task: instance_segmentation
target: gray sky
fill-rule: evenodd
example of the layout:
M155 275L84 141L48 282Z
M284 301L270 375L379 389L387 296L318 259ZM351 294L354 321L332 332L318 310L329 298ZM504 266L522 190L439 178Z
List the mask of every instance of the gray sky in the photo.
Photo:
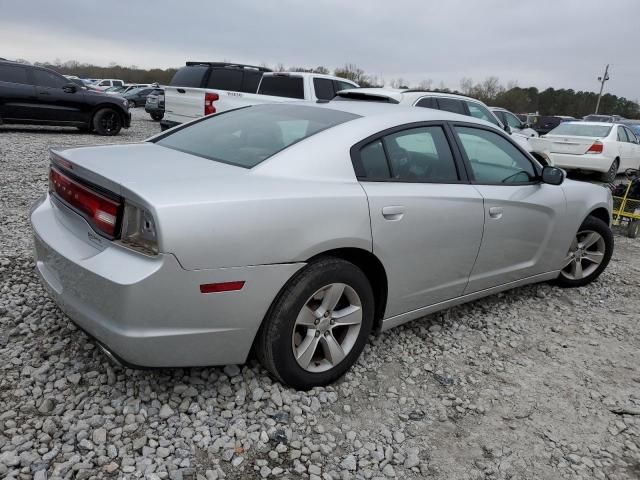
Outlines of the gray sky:
M228 60L245 63L312 67L322 65L332 69L350 62L385 80L401 77L414 84L424 79L458 89L461 77L470 77L477 82L491 75L498 76L503 84L513 80L521 86L568 88L597 91L599 87L597 80L607 62L611 64L611 79L606 86L606 91L632 99L640 99L640 64L637 43L640 26L640 0L362 0L358 1L334 0L153 0L108 0L0 0L0 57L26 59L30 61L76 60L104 65L112 62L143 67L168 67L181 65L187 60Z

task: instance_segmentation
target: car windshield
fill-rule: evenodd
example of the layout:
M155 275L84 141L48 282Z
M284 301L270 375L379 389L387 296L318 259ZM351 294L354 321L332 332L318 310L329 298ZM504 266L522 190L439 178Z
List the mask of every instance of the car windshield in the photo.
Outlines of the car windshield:
M606 137L611 130L612 126L594 125L579 123L564 122L549 132L548 135L582 136L585 137Z
M247 168L252 168L283 149L297 142L324 130L359 117L358 115L331 109L297 105L272 104L247 107L229 111L209 117L168 134L154 141L159 145L212 160Z

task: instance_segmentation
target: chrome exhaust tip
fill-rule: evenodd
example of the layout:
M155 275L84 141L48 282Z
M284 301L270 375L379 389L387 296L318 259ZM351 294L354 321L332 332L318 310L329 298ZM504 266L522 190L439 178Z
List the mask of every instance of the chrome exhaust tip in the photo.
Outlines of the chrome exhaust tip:
M99 342L96 342L98 347L101 351L113 365L120 367L124 367L124 366L118 359L106 346Z

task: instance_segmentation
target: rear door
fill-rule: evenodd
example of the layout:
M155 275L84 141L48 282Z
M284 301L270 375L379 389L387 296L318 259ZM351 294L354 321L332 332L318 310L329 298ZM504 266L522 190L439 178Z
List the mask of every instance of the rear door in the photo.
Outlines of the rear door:
M624 127L620 125L617 128L617 134L616 139L617 139L620 156L620 168L623 169L631 168L635 163L634 154L634 150Z
M39 120L76 123L86 121L85 114L89 107L86 105L83 90L78 87L75 91L64 91L63 88L70 83L66 78L51 71L35 68L30 71L36 88L38 115Z
M463 292L480 246L484 219L483 200L478 191L465 180L464 170L452 154L450 133L444 125L435 123L409 125L391 130L370 138L351 149L356 174L368 197L373 241L373 252L382 260L388 275L388 300L386 316L393 316L460 296Z
M32 85L27 72L28 67L15 64L0 63L0 117L6 120L26 120L34 118L37 98L34 85Z
M629 143L630 153L630 166L626 168L631 168L640 169L640 144L638 143L638 139L634 132L629 129L626 126L625 129Z
M541 183L538 179L539 173L531 159L509 139L489 127L466 124L455 124L454 129L473 185L484 198L484 230L481 247L464 294L471 293L559 269L569 246L559 244L560 240L556 232L566 209L565 197L561 187Z

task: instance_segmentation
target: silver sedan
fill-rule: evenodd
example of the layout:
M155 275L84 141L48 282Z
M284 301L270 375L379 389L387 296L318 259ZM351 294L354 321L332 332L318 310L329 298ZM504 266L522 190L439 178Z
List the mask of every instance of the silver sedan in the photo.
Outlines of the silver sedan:
M31 210L38 273L54 299L74 322L96 339L107 353L128 364L161 367L243 363L252 350L277 380L304 390L336 380L357 360L369 335L451 306L532 282L553 281L564 287L582 286L596 279L609 262L613 248L610 193L604 187L566 180L562 169L541 166L499 129L486 122L442 111L356 101L335 101L325 104L277 104L253 106L207 117L168 131L139 144L79 148L52 152L48 192Z

